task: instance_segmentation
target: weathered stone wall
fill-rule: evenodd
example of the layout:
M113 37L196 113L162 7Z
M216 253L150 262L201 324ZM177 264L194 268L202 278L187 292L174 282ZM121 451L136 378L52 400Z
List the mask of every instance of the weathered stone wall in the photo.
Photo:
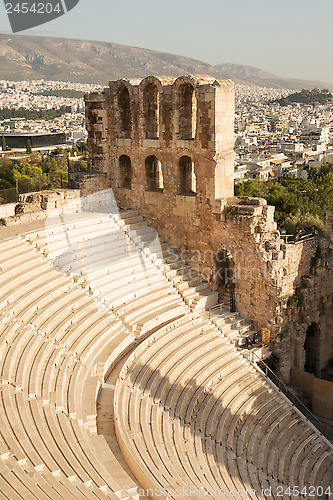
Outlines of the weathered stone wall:
M302 389L307 396L311 399L311 411L317 415L333 421L333 382L319 379L310 374L292 367L291 374L291 383L296 386Z
M61 189L54 191L50 190L20 194L18 198L18 202L10 205L12 215L8 215L4 212L5 215L0 219L0 225L5 226L10 226L44 219L49 216L52 211L61 209L63 211L70 213L75 211L80 208L80 191L71 189Z
M299 285L291 299L293 303L288 310L290 334L288 331L286 338L287 345L290 349L290 354L284 352L283 342L280 351L280 357L285 359L284 364L288 365L290 356L292 361L291 365L302 370L307 363L307 337L316 334L313 340L312 352L313 356L313 374L320 378L323 369L328 365L329 361L333 361L333 339L332 330L333 308L333 267L332 242L327 238L317 238L315 250L312 255L309 272L303 269L300 273Z
M90 94L86 99L86 111L90 160L89 166L91 172L107 173L114 188L121 188L119 166L119 158L123 155L129 156L132 167L132 177L131 186L132 196L143 196L146 186L145 160L150 156L155 156L161 164L163 179L163 188L165 193L179 194L180 188L179 160L185 156L192 160L197 181L197 190L211 200L233 196L233 143L234 91L232 81L218 81L210 77L193 77L189 76L175 79L148 77L141 81L120 80L113 82L100 94ZM155 88L154 94L159 107L159 112L152 113L147 118L146 88ZM186 93L190 87L194 93L191 100L186 99ZM153 138L151 131L153 127L160 136ZM186 132L186 118L192 133ZM186 103L189 107L188 112L182 111ZM118 193L126 198L126 192ZM156 119L155 129L151 122Z
M100 94L90 94L86 100L90 174L77 180L86 194L100 186L112 188L119 205L139 210L158 231L162 238L180 249L187 260L216 288L228 280L235 282L236 308L260 330L265 328L265 336L279 360L280 373L288 381L291 366L304 367L304 333L308 320L300 319L300 313L308 309L295 298L290 299L303 283L302 277L311 275L308 288L312 305L320 303L324 294L331 301L332 291L328 282L328 274L321 278L324 285L321 290L317 286L317 273L323 273L321 265L314 271L313 257L319 244L318 237L294 244L286 243L281 237L274 220L274 208L267 205L265 199L233 198L233 127L234 105L233 84L228 81L216 81L213 77L186 77L175 79L149 77L143 80L120 80L113 82ZM329 332L329 315L333 312L327 308L318 320L327 344L327 351L321 362L333 355L332 336ZM219 255L228 255L228 262L219 262ZM333 261L327 255L327 266Z
M332 242L333 240L333 210L328 210L326 213L326 222L325 226L326 232L327 237L331 239Z
M95 192L110 188L110 183L106 174L92 173L85 173L80 172L71 174L72 179L74 187L80 189L81 196L86 196Z

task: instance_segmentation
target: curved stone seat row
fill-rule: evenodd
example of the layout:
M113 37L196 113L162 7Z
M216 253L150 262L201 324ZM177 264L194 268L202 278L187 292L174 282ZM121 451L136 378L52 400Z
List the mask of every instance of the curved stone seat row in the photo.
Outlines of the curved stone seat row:
M4 498L42 499L47 498L127 498L129 489L135 499L138 485L128 476L102 437L96 435L96 398L107 373L123 354L136 344L138 337L149 334L150 330L183 316L188 310L183 297L166 274L162 265L163 252L169 247L155 242L147 252L147 245L156 235L136 213L128 212L116 217L100 214L77 214L47 227L0 243L0 282L2 286L0 302L1 429L0 434L0 491Z
M103 305L117 311L117 316L121 315L125 325L139 335L144 326L147 331L156 318L168 320L184 313L186 309L184 301L177 291L153 262L141 253L139 248L127 233L134 233L134 229L123 229L124 225L119 217L116 222L114 217L96 215L96 220L90 219L94 230L88 237L81 227L77 236L77 221L71 225L70 221L66 221L65 230L57 225L59 231L49 235L38 249L54 264L54 239L63 245L64 253L58 245L55 268L73 276L77 282L86 287ZM152 229L147 226L138 226L137 217L129 217L135 221L135 227L139 227L142 235L151 233ZM37 240L34 235L29 234L29 241ZM58 235L62 232L70 237ZM47 250L51 248L51 257ZM75 243L68 246L68 241ZM98 232L98 238L93 237Z
M90 435L95 425L97 391L100 384L99 380L115 351L129 346L133 338L122 322L104 310L98 309L92 297L70 279L52 268L48 262L37 254L20 239L16 238L1 245L1 270L3 317L1 332L1 386L3 410L1 456L8 467L2 476L10 478L1 490L13 498L109 498L124 496L117 480L123 478L122 485L136 487L132 480L121 470L117 461L111 454L102 437ZM131 306L136 309L136 317L140 319L140 306L133 298ZM31 233L28 240L34 240ZM19 260L20 268L15 265ZM120 287L119 298L123 291ZM42 250L43 245L36 246Z
M124 472L101 436L93 436L97 392L100 382L97 371L105 369L100 366L129 335L121 321L102 310L97 308L94 300L70 279L60 275L50 268L47 291L43 291L37 276L36 281L30 276L30 295L20 284L19 280L15 281L15 296L8 295L1 327L1 455L4 470L1 476L1 491L11 498L122 498L122 487L117 478L124 476ZM17 238L15 246L23 249L27 246ZM132 480L126 476L125 484L136 488ZM31 262L44 261L36 254ZM22 272L21 284L27 282Z
M161 484L173 491L182 485L188 488L195 488L199 485L209 491L219 488L229 492L231 499L233 490L249 489L248 498L262 498L261 489L272 487L278 499L278 486L287 489L288 485L332 487L333 467L332 447L309 422L305 420L283 395L246 361L213 324L201 318L186 317L167 331L156 332L138 347L128 359L120 375L115 392L115 412L116 432L122 451L135 475L147 489L157 489ZM307 498L306 493L299 497Z
M43 243L37 247L51 260L56 269L67 272L76 277L77 282L83 281L92 289L94 294L103 296L104 305L110 303L116 306L116 298L113 292L116 287L126 285L130 295L124 296L123 302L128 302L132 298L144 293L152 284L160 281L160 273L167 278L174 292L177 292L186 304L195 305L196 309L204 309L216 304L217 298L216 292L211 292L206 283L203 283L199 276L190 269L168 245L159 242L156 232L148 226L146 222L133 211L126 211L110 216L96 213L96 221L90 220L93 231L88 237L77 220L72 223L68 218L63 226L58 225L56 230L48 229L50 233L46 239L42 230L37 232ZM171 256L172 264L165 265L162 259L166 256ZM39 241L34 234L28 234L29 242ZM63 246L63 252L58 245L56 252L52 251L54 244ZM127 271L130 266L132 274L128 277ZM118 282L121 275L123 283ZM69 241L74 244L69 245Z

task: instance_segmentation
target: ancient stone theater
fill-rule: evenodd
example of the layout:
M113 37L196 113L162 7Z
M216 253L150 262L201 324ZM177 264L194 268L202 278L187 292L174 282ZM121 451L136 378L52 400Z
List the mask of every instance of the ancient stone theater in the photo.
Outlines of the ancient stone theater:
M73 174L73 189L23 195L18 213L1 218L0 238L1 324L0 498L11 500L76 500L160 498L167 499L210 497L216 499L331 499L333 492L333 447L330 438L333 403L329 376L333 355L332 314L332 283L333 213L328 211L325 236L316 235L290 243L280 233L274 220L274 209L261 198L235 198L233 182L234 162L233 143L234 85L208 76L167 77L112 81L102 92L86 95L89 160L89 172ZM290 382L308 391L310 402L307 406L290 389Z

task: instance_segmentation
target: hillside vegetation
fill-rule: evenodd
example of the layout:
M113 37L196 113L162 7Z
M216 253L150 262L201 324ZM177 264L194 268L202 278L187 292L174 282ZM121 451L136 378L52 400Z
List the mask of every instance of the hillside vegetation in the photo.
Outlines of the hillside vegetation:
M303 89L299 92L293 93L286 97L283 97L272 102L278 103L282 106L285 106L297 103L314 105L321 104L326 104L332 100L333 96L328 89L321 90L317 88L311 90Z
M333 209L333 165L329 164L319 168L311 168L308 173L308 179L296 178L291 176L283 178L280 182L269 181L265 182L255 181L249 180L235 185L235 196L248 196L261 197L266 199L269 205L275 206L275 219L278 223L279 227L286 229L287 233L294 234L300 230L311 230L314 226L321 234L324 230L324 225L326 210Z
M12 119L17 118L23 118L27 120L53 120L53 119L61 116L66 113L66 107L62 106L61 108L57 109L30 110L22 107L18 109L0 108L0 120Z
M82 99L84 95L84 92L71 89L57 89L53 90L40 92L35 93L35 95L39 95L48 97L51 96L58 97L71 98L77 98Z
M85 142L81 142L69 149L58 148L49 155L44 155L35 151L29 155L23 156L19 159L12 159L9 157L0 158L0 204L6 203L6 192L18 187L20 192L34 191L42 189L53 189L67 185L68 180L68 172L73 171L74 165L77 164L77 168L81 171L86 171L88 167L86 162L87 146ZM69 158L69 154L77 156L77 162Z

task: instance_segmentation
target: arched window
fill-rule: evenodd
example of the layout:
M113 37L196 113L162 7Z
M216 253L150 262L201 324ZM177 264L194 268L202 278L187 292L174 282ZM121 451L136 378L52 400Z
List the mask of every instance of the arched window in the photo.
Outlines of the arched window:
M144 126L145 138L149 139L153 139L158 138L159 134L159 93L158 89L156 85L151 83L146 85L143 91L143 104L144 122Z
M117 99L118 103L119 119L119 136L123 138L130 138L131 134L132 126L132 121L131 104L129 92L126 86L122 85L118 90Z
M195 92L193 86L189 83L184 83L179 87L178 96L179 122L179 139L192 139L195 137L196 121L196 101Z
M305 341L304 345L305 353L305 361L304 370L317 376L319 375L319 359L320 335L320 331L317 323L312 323L307 329Z
M233 282L235 278L234 263L233 259L230 253L225 249L221 249L216 253L215 258L215 283L216 281L219 303L225 303L229 308L230 304L230 286Z
M130 157L126 155L121 155L119 158L119 187L126 188L131 188L132 176L132 169Z
M191 158L187 156L180 157L179 164L180 188L180 194L196 194L196 178L194 170L194 166Z
M156 156L152 155L147 157L145 162L146 180L146 189L150 191L162 190L164 186L163 185L163 177L162 172L161 163Z

